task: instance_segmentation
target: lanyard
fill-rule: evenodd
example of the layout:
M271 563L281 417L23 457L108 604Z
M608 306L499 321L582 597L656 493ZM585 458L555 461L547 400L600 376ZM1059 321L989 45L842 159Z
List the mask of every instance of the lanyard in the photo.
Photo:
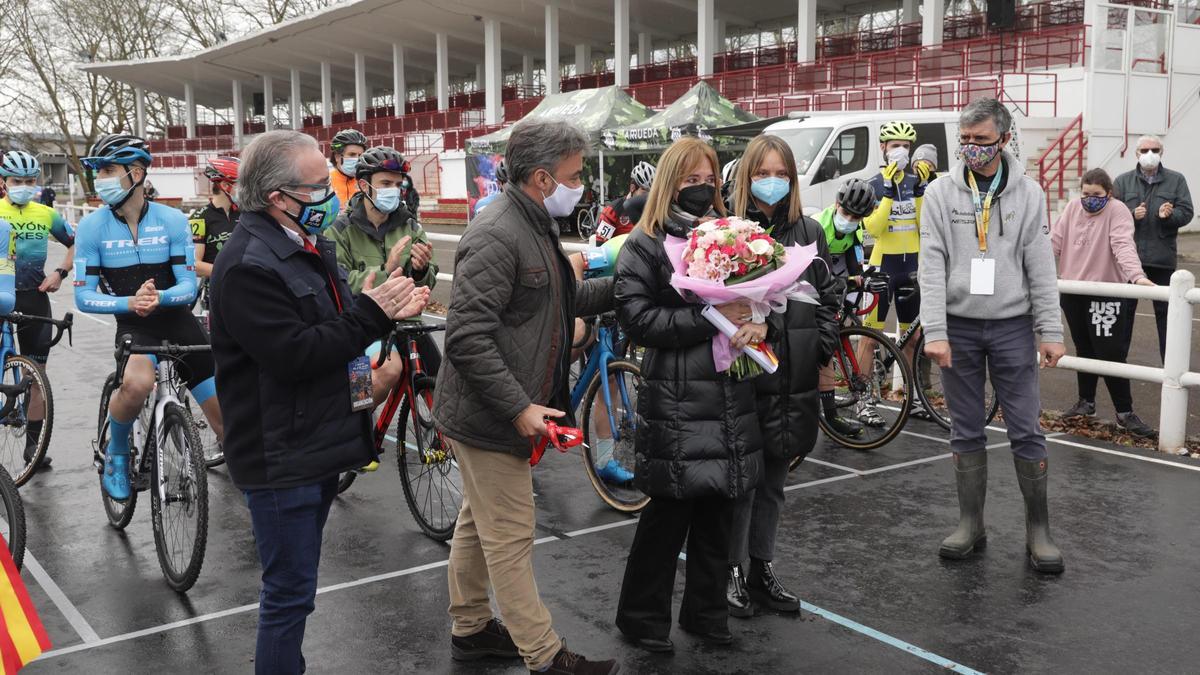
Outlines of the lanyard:
M326 269L326 273L330 286L331 293L337 307L339 314L343 312L343 308L337 286L337 282L332 275L331 276ZM319 263L324 266L323 258L321 256L320 252L307 238L303 238L304 245L303 247L306 252L316 255Z
M984 254L987 249L987 237L990 221L992 203L997 189L1001 182L1004 168L1002 161L992 181L986 196L981 198L974 172L968 169L967 174L967 180L972 192L979 244L979 251Z

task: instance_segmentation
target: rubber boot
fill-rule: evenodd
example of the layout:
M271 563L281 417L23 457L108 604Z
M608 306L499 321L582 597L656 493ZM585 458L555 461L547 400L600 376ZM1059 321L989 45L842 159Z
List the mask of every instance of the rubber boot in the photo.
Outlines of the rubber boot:
M756 613L756 608L750 596L745 577L740 563L728 566L727 601L730 616L741 618L751 617Z
M973 552L986 546L986 536L983 517L987 483L987 451L953 454L958 498L960 509L960 521L956 531L942 541L939 550L939 555L944 558L957 560L969 557Z
M1047 460L1025 460L1014 456L1014 462L1021 491L1024 498L1026 512L1027 548L1031 564L1037 572L1056 574L1062 573L1065 567L1061 551L1051 538L1048 519L1047 490Z

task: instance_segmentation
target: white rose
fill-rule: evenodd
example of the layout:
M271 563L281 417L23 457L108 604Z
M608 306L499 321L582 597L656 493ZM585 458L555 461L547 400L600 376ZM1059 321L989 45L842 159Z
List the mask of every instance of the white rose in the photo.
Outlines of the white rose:
M773 248L771 242L765 239L757 239L749 242L748 247L752 253L757 256L766 255L772 252Z

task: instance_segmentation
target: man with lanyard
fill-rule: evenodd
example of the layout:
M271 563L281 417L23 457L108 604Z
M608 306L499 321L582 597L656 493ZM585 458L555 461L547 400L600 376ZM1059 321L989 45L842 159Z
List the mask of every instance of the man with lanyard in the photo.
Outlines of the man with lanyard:
M165 341L181 345L207 345L207 338L189 308L195 297L194 249L186 217L180 211L145 199L144 183L152 158L143 139L128 134L110 134L98 139L82 162L95 176L95 191L106 205L80 220L77 235L75 301L80 311L116 315L118 344L129 336L136 345L157 345ZM124 502L131 497L128 432L156 382L156 358L145 355L132 355L127 362L121 386L113 394L109 404L109 430L102 481L105 492L113 501ZM181 359L193 395L219 439L223 439L223 425L215 394L213 357L208 353L192 353Z
M605 206L600 213L599 222L596 232L596 246L601 245L617 236L630 234L638 221L631 218L626 206L630 201L638 197L643 197L638 213L639 218L644 205L644 196L648 194L656 172L655 166L642 160L632 170L628 194L614 200Z
M218 157L208 161L204 174L211 182L212 195L208 205L193 212L188 218L195 247L196 275L201 279L205 289L212 272L212 266L219 252L232 233L237 221L236 183L238 174L239 159L234 157ZM207 293L205 291L204 308L207 309Z
M869 263L889 277L889 291L879 295L877 305L863 322L869 327L884 331L891 301L896 303L898 334L903 334L919 314L919 301L913 296L901 299L898 292L901 286L909 284L911 274L916 272L920 242L918 231L922 199L926 185L915 173L905 173L909 165L909 154L918 134L912 124L902 121L883 124L879 134L880 149L885 159L881 172L870 180L880 205L864 221L867 232L874 240ZM885 424L874 403L867 403L860 412L858 419L869 426L879 427ZM864 339L858 350L861 368L870 370L874 357L874 341Z
M0 202L0 218L9 222L12 234L5 252L16 261L16 311L24 314L47 317L52 315L48 294L57 291L68 276L74 254L74 232L57 211L33 200L38 190L37 183L40 176L40 163L28 152L17 150L5 153L0 160L0 179L5 184L6 195ZM21 353L45 368L50 346L51 326L44 323L25 323L16 330ZM25 433L24 459L29 462L41 438L45 409L41 390L34 387L30 392ZM49 237L54 238L67 249L60 265L48 275L44 272ZM49 467L52 459L44 455L40 467Z
M340 208L347 208L350 199L358 190L355 169L360 156L365 152L368 146L368 140L362 132L354 129L345 129L334 135L330 142L332 168L330 172L331 185L337 197Z

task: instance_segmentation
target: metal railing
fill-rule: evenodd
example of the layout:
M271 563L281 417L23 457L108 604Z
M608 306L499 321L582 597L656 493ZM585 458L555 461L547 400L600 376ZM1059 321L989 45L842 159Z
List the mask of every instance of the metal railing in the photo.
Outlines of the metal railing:
M1060 293L1079 295L1150 300L1168 303L1166 349L1164 362L1161 368L1069 356L1064 356L1056 367L1103 376L1111 376L1161 384L1158 450L1176 455L1185 449L1189 388L1200 388L1200 372L1190 371L1190 360L1193 326L1193 305L1200 304L1200 288L1195 287L1195 276L1188 270L1178 270L1172 275L1169 286L1150 287L1128 284L1059 280L1058 285Z
M1056 189L1058 199L1062 199L1066 189L1065 179L1068 167L1074 164L1079 175L1084 173L1084 155L1087 145L1087 141L1083 126L1083 117L1082 113L1073 120L1046 149L1037 160L1038 172L1038 179L1046 195L1047 212L1050 212L1051 193Z

